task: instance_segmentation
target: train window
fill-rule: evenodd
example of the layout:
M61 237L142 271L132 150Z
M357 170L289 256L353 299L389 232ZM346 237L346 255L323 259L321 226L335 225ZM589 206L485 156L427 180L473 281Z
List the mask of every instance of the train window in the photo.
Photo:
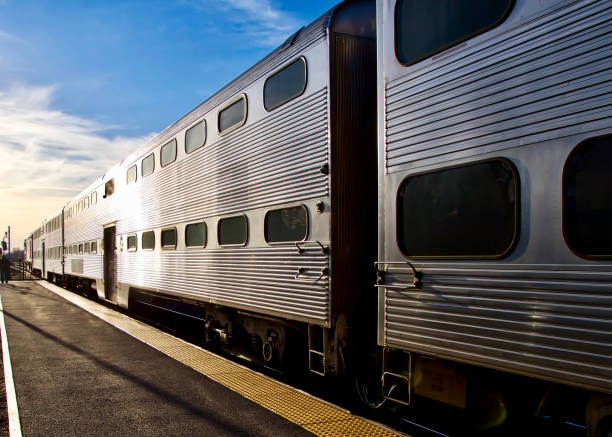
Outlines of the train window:
M78 252L79 254L83 254L83 250L84 248L83 244L79 244L78 247Z
M432 0L425 2L421 0L398 0L395 11L395 44L396 56L402 64L409 65L428 57L495 27L503 21L513 6L514 0L465 0L460 2L445 0Z
M137 251L137 235L131 235L127 237L127 248L128 252L132 252Z
M126 177L126 184L130 184L136 182L137 178L137 167L138 166L134 165L127 170Z
M97 192L93 191L91 195L91 204L92 206L96 204L97 202Z
M308 215L305 206L292 207L279 209L268 211L265 216L264 232L265 238L268 243L288 242L301 241L305 239L307 234L308 224L307 219Z
M207 231L206 224L203 222L199 223L195 223L186 225L185 230L185 245L188 247L204 247L207 242Z
M148 232L143 232L142 237L142 249L151 249L151 250L155 248L155 236L154 231L146 231Z
M303 93L306 87L307 75L306 61L302 56L279 71L273 74L266 79L264 86L264 107L268 112L299 96Z
M205 144L206 140L206 120L202 120L187 130L185 134L185 152L190 153L201 147Z
M89 197L85 197L84 200L84 209L87 209L89 206Z
M72 249L73 254L78 254L78 249L77 245L73 245L72 248L73 246L73 251Z
M177 232L176 228L171 228L167 229L163 229L161 232L161 240L162 248L167 249L175 249L177 244Z
M78 212L80 213L83 209L83 200L80 200L78 206Z
M90 252L90 246L89 242L85 243L84 244L84 252L87 254L91 253Z
M148 176L154 172L155 164L155 158L153 153L151 153L151 154L144 158L143 159L141 163L141 176L144 177Z
M162 146L160 155L160 159L161 167L164 167L169 164L176 160L177 152L177 143L176 139L174 139Z
M92 243L91 241L91 252L92 254L96 254L97 252L97 241L93 241Z
M570 248L580 256L593 259L612 258L612 228L610 224L612 220L612 183L612 135L588 140L579 145L573 150L568 158L564 169L563 180L563 230L566 241Z
M220 245L245 245L247 241L248 230L247 229L247 218L243 215L231 217L220 219L218 223L218 241Z
M519 214L518 209L518 178L514 166L507 160L497 159L408 177L400 185L397 198L397 235L399 248L407 257L480 258L501 258L509 253L517 240Z
M111 179L105 183L105 194L104 196L105 198L114 194L114 179Z
M220 134L224 134L243 125L245 123L247 114L247 102L246 97L243 93L237 99L232 101L218 112L218 131Z

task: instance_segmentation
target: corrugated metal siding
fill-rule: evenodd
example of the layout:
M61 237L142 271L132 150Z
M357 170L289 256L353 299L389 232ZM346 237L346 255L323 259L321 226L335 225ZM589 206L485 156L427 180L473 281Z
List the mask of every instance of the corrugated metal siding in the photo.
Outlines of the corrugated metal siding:
M329 285L326 279L316 280L323 267L328 267L328 255L324 254L317 248L306 248L300 256L295 247L286 247L260 248L228 248L213 250L196 250L126 253L118 253L117 270L118 282L140 287L156 289L205 301L267 313L298 320L309 321L323 324L328 322ZM294 279L299 267L306 268L304 274Z
M106 219L121 218L117 225L117 233L121 234L169 224L302 200L329 196L329 181L319 173L319 167L328 161L327 102L327 87L313 94L296 100L262 120L223 137L192 156L159 170L139 182L138 186L123 194L132 200L120 204L132 206L129 210L115 211L112 206L105 211Z
M610 76L612 48L610 41L611 2L579 2L571 7L547 14L504 32L458 53L439 60L386 84L386 165L389 173L430 163L442 155L449 159L473 154L476 147L481 153L513 146L520 142L524 144L609 126L612 113L610 102Z
M612 390L612 318L612 299L610 293L612 274L610 266L544 266L500 264L439 266L415 265L424 273L422 289L402 291L387 290L385 294L386 318L384 327L386 344L404 349L448 356L532 375L544 372L550 377L594 389L608 391ZM387 277L387 284L410 284L412 275L404 268L404 274L392 274Z

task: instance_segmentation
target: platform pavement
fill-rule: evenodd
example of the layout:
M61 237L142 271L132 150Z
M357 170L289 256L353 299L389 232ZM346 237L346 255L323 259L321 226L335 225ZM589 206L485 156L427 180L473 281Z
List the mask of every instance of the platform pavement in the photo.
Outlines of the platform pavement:
M313 435L302 428L275 414L117 329L33 282L23 281L0 286L0 290L22 432L24 436L146 435L151 436L300 436Z

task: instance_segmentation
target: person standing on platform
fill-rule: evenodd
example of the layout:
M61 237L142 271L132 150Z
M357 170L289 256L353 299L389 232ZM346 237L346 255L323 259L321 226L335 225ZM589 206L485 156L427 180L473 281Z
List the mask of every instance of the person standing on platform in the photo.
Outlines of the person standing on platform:
M3 254L0 260L0 282L3 283L8 283L9 279L10 266L10 262L6 256L4 255Z

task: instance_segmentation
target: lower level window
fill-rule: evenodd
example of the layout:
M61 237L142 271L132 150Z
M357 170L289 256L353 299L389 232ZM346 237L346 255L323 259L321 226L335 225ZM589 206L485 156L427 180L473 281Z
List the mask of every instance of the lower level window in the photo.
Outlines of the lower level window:
M509 253L517 239L518 229L518 183L516 171L509 161L498 159L407 177L402 183L399 189L397 199L397 238L400 249L407 257L482 258L499 258Z
M308 225L307 220L307 212L305 206L298 206L296 207L285 208L268 211L265 216L265 228L264 232L266 241L269 243L288 242L301 241L306 238Z
M177 231L175 227L170 229L165 229L161 231L161 240L162 248L167 249L175 249L177 244Z
M145 249L154 249L155 247L155 236L154 231L146 231L148 232L143 232L142 237L142 248Z
M218 240L220 245L245 245L247 241L247 218L243 215L231 217L220 219L218 223Z
M577 146L570 155L565 166L563 178L563 230L568 245L579 255L588 258L612 258L612 135L600 138L589 140Z

